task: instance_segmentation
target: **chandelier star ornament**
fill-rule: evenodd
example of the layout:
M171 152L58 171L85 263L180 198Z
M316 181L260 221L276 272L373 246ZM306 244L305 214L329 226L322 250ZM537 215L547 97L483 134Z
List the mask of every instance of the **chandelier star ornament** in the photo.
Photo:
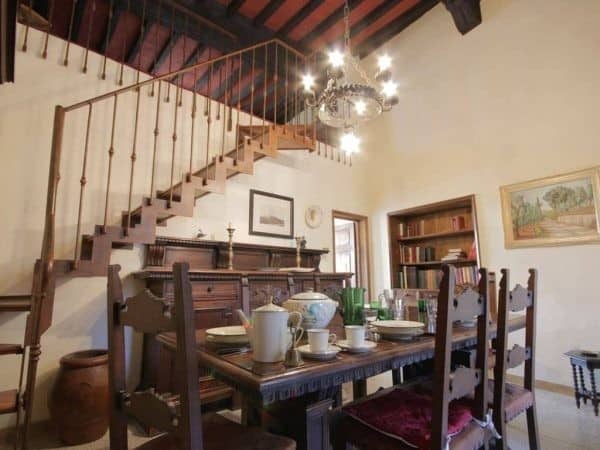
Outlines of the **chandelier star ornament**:
M305 73L302 78L305 95L305 101L308 106L315 109L319 121L330 127L344 129L340 139L340 148L348 154L359 152L360 140L355 132L359 125L372 120L384 112L388 111L398 102L397 85L392 79L391 69L392 61L388 55L380 55L377 62L379 68L372 79L351 52L349 15L350 11L347 0L344 6L344 19L345 29L343 50L335 49L330 50L328 54L328 63L326 75L327 82L325 88L319 92L315 92L316 77L310 73Z

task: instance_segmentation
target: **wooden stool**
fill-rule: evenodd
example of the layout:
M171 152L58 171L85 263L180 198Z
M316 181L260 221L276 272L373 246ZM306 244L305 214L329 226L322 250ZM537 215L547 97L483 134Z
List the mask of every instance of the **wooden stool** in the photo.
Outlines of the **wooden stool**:
M564 354L569 357L572 369L574 384L574 392L577 408L580 408L581 400L586 404L589 398L593 406L595 415L599 415L600 396L598 395L595 377L594 370L600 369L600 352L595 352L576 350L572 350ZM583 370L588 369L591 386L591 390L588 390L585 385ZM577 370L579 377L579 384L578 381Z

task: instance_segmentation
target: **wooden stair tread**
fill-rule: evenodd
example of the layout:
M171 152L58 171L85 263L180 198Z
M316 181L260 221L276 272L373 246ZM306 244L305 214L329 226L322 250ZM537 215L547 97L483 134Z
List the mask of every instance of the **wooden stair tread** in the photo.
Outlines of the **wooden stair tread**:
M29 311L31 308L31 295L16 295L14 296L6 296L0 297L0 312L18 312Z
M13 413L17 411L18 400L18 392L15 388L15 390L0 391L0 414L6 414Z
M21 354L23 353L23 349L22 345L18 344L4 344L0 343L0 355L17 354Z

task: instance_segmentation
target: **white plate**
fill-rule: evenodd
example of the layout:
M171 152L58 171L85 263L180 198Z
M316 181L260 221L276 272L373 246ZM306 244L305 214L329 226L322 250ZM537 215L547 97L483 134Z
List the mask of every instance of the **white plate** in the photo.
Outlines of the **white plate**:
M363 347L352 347L347 340L339 340L335 342L337 346L351 353L363 353L372 351L377 346L376 342L365 340Z
M326 351L322 352L314 352L310 350L310 345L306 344L298 347L297 350L300 352L302 356L310 359L325 360L330 360L335 358L337 354L341 351L341 348L334 345L330 345Z
M416 332L421 331L425 326L425 324L421 322L410 321L396 320L383 320L381 321L375 321L371 324L376 327L377 331L381 334L400 334L404 335L409 334L413 334Z
M410 341L414 339L416 337L420 336L424 334L424 330L419 330L413 333L402 334L394 333L390 334L382 333L378 333L381 335L382 339L385 339L395 341Z
M226 326L224 327L220 327L208 329L206 331L207 338L209 338L212 342L225 343L229 343L233 344L237 343L242 344L249 342L249 337L247 336L245 328L242 326Z

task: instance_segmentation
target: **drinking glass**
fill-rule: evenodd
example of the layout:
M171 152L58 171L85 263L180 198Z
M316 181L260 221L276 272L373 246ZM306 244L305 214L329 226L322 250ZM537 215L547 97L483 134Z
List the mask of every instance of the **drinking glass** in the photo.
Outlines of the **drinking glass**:
M437 298L433 297L426 298L427 325L427 332L431 334L435 334L436 330L437 314L438 303Z
M341 310L344 325L363 325L363 318L364 298L365 288L360 288L347 287L342 289L341 294Z

